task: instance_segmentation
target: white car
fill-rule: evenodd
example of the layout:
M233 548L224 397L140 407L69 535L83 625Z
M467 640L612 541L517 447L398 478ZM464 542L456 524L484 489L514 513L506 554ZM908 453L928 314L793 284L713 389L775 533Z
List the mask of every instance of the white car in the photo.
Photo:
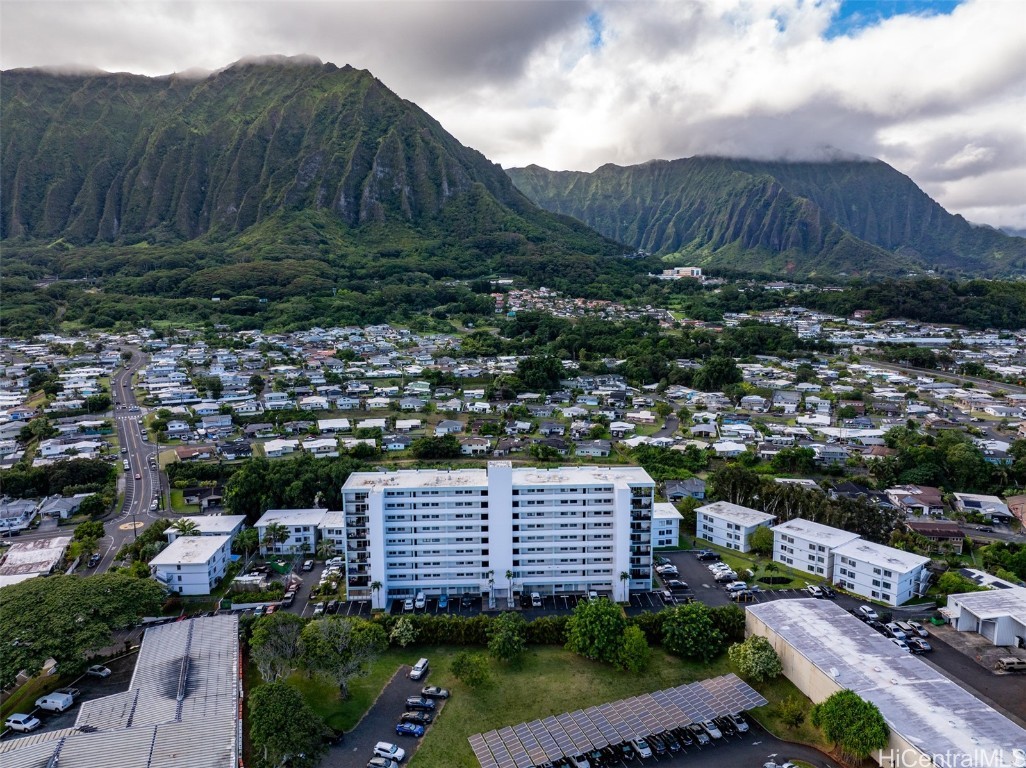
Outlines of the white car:
M103 665L93 665L86 670L86 674L103 678L109 677L111 674L111 670Z
M418 610L424 609L426 605L426 595L422 592L417 592L414 602L414 608Z
M891 622L885 625L887 629L893 638L904 641L907 637L906 633L900 628L896 622Z
M414 611L414 602L413 598L406 598L403 605L404 611Z
M542 607L542 599L539 593L533 592L530 594L532 607Z
M806 593L810 596L816 598L821 598L825 595L822 590L819 586L810 585L805 588Z
M5 727L15 731L24 732L29 732L41 726L41 721L37 718L29 714L17 713L7 718L5 722Z
M373 751L375 756L387 758L393 760L398 763L404 759L406 754L404 749L395 744L387 742L378 742L375 746Z
M873 620L878 620L879 616L874 609L867 605L863 605L858 608L859 613L861 614L864 619Z
M906 653L910 653L911 651L910 647L902 640L895 638L890 638L890 642L894 644L898 647L905 651Z
M921 623L914 621L910 621L906 623L908 623L917 635L921 638L927 638L929 635L929 633Z
M722 733L713 721L709 720L701 723L701 727L704 729L711 739L722 739Z
M639 738L630 741L631 746L637 755L641 758L651 758L653 753L644 738Z

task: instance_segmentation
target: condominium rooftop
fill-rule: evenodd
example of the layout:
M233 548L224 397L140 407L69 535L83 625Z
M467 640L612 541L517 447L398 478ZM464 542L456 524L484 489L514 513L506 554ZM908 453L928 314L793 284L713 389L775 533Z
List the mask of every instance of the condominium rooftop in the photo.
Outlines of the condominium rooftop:
M775 519L775 515L724 501L719 501L699 507L696 512L712 515L745 527L762 524Z
M267 510L256 523L256 527L261 528L276 523L287 526L316 526L320 524L328 510L315 508L313 509L285 509Z
M580 466L551 468L511 467L510 462L490 462L488 469L435 470L431 469L352 473L343 486L343 490L383 488L460 488L475 487L483 489L488 488L488 473L493 469L511 469L513 486L564 485L614 485L637 484L651 485L655 483L645 470L639 467L612 467Z
M842 556L883 568L891 569L900 572L906 572L925 565L929 562L930 558L926 557L862 539L855 539L834 549L835 556Z
M180 536L148 562L152 566L162 566L194 564L204 564L232 538L227 535L211 535L209 536Z
M672 503L666 502L658 502L653 505L653 519L682 519L682 515Z
M788 535L833 548L849 542L859 538L858 534L800 518L796 518L772 527L773 532Z

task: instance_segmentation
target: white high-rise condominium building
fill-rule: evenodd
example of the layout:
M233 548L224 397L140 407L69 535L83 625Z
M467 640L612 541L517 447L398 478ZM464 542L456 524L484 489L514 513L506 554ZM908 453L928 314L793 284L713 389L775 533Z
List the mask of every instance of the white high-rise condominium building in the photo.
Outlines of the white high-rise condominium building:
M515 468L507 461L490 462L487 469L423 470L352 474L342 488L345 520L348 593L351 599L371 598L376 608L423 591L426 595L494 594L504 597L513 592L552 593L598 591L622 601L629 590L651 589L653 480L641 467Z

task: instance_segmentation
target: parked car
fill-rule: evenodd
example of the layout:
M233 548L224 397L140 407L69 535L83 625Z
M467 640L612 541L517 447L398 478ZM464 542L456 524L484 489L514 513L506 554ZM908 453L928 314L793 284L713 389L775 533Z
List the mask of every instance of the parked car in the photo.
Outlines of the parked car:
M696 555L697 559L701 561L712 561L720 559L718 554L710 550L700 550Z
M819 586L813 585L806 586L803 590L810 596L816 598L823 598L824 594L823 590Z
M314 566L314 560L305 560L301 568L305 571L311 571Z
M110 669L102 665L92 665L86 670L86 674L98 677L105 678L109 677L112 674Z
M729 593L729 596L732 601L739 602L748 602L754 600L754 593L746 588L742 590L736 590Z
M425 608L426 604L426 595L422 592L418 592L415 597L414 604L414 608L417 610L421 610Z
M929 636L929 633L924 626L920 623L916 621L910 621L906 623L908 623L912 628L917 635L921 638L925 638Z
M413 598L407 598L404 600L403 609L405 611L414 611L414 602Z
M714 718L713 721L724 735L729 736L737 735L737 730L733 722L729 717L725 716Z
M426 698L414 696L415 697L407 697L405 704L407 709L415 711L432 711L436 708L436 704L434 700Z
M874 609L867 605L862 605L857 609L866 619L879 620L879 616Z
M890 642L894 644L898 647L906 652L911 652L910 648L903 640L896 638L890 638Z
M664 755L668 753L668 748L658 735L653 734L647 737L648 744L650 748L655 755Z
M439 596L437 604L437 609L442 610L447 609L448 603L448 597L445 593Z
M433 714L426 712L405 712L400 716L400 721L426 726L431 723L433 719Z
M723 734L712 720L702 721L701 725L711 739L721 739Z
M676 591L686 591L690 588L687 583L676 579L671 579L665 582L665 585L671 592Z
M56 690L55 693L66 694L74 698L79 697L81 692L80 689L72 687L64 687Z
M424 726L406 722L400 722L396 724L395 729L396 734L402 736L410 736L418 738L422 737L425 732Z
M367 764L367 768L399 768L399 764L393 760L381 757L373 757Z
M821 587L824 597L831 599L835 598L837 593L833 588L825 585Z
M750 729L748 723L740 713L737 713L729 716L735 727L738 733L747 733Z
M887 630L893 638L900 640L905 640L907 637L906 633L900 628L896 622L890 622L885 625Z
M670 731L683 747L689 747L694 745L694 737L692 733L685 728L681 727L673 729Z
M629 742L634 752L641 758L648 758L652 757L653 753L647 741L643 738L638 738Z
M625 741L614 748L617 752L617 756L622 760L626 762L633 761L637 755L631 741Z
M53 712L63 712L73 706L74 701L74 697L68 694L54 692L43 696L35 701L35 708Z
M470 594L463 594L460 600L461 607L469 607L473 605L475 601L475 597Z
M387 758L398 762L402 762L406 755L406 751L394 743L378 741L373 749L374 756Z
M732 571L720 571L715 576L715 581L718 583L728 583L737 580L738 576L737 573L731 570Z
M655 556L654 561L657 566L666 565L670 564L672 562L664 556Z
M532 608L537 608L542 607L542 599L540 593L533 592L530 594L531 604Z
M704 746L710 744L711 740L708 734L699 723L690 723L687 727L694 737L699 746Z
M933 650L931 645L924 639L917 636L906 638L906 643L912 653L927 653Z
M30 714L16 713L8 717L4 724L5 728L21 732L29 732L40 727L42 723L39 719Z
M100 562L102 558L100 554L94 553L89 557L88 564L88 568L93 568L97 566Z
M435 686L426 686L421 690L421 695L428 698L445 699L449 698L450 694L450 690Z
M313 615L316 616L324 614L325 609L325 605L322 601L314 605L313 611Z
M665 731L660 734L660 737L671 753L680 752L682 748L680 742L676 739L671 731Z

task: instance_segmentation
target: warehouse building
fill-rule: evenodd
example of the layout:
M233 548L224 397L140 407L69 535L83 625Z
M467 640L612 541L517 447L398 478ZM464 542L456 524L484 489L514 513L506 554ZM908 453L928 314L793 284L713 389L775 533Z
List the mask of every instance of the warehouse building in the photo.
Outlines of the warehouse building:
M878 707L890 728L889 746L874 757L883 768L910 768L929 765L939 768L982 768L986 766L1017 766L1026 761L1026 730L980 700L920 658L912 656L830 601L807 599L772 601L747 607L746 632L768 638L780 657L785 675L816 704L836 692L847 688Z

